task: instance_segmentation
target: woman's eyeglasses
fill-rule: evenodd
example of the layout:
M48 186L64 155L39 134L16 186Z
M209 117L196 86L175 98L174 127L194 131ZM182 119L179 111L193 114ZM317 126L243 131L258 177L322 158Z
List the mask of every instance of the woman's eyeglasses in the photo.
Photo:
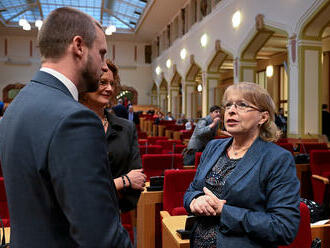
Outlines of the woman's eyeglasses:
M241 111L248 111L249 109L253 109L258 111L260 112L262 111L258 108L250 105L242 101L237 101L239 102L228 102L226 103L222 106L226 112L227 111L230 110L233 105L236 109L236 110Z

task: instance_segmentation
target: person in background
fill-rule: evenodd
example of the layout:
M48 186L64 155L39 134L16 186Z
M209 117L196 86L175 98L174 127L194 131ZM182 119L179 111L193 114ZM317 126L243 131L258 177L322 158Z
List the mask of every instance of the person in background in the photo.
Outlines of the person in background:
M164 114L162 112L158 111L157 113L157 117L155 118L154 123L158 125L162 119L163 121L164 119Z
M123 101L120 97L120 99L118 99L118 101L117 105L112 107L112 109L114 112L116 116L126 119L128 119L128 113L127 108L123 105Z
M79 95L79 101L90 109L94 111L102 121L106 136L108 156L111 166L111 171L116 188L119 194L119 206L121 211L124 212L135 209L141 192L144 189L146 177L142 170L142 164L139 152L136 129L134 124L130 121L112 114L105 110L110 98L115 97L120 82L117 67L109 60L106 61L109 70L102 75L97 92L83 93Z
M139 125L140 121L139 120L139 115L135 112L134 111L134 110L132 105L129 105L128 112L128 120L132 121L137 125Z
M221 107L215 105L210 108L210 113L206 117L199 120L191 137L188 144L187 148L183 151L184 159L184 165L193 165L195 161L195 152L202 152L206 146L208 142L212 139L217 135L217 131L219 127L221 118Z
M24 87L10 104L0 124L0 155L10 215L10 246L15 248L28 247L40 248L51 247L132 247L128 234L121 224L117 197L108 162L104 132L102 123L95 113L78 102L78 92L92 92L97 90L100 78L107 69L104 57L107 51L106 39L101 25L84 12L70 8L57 8L50 13L38 33L38 45L41 57L41 67L29 84Z
M287 126L287 117L284 116L284 110L283 108L279 108L279 110L278 114L275 115L275 123L280 130L281 130L283 135L286 136Z
M330 113L328 111L328 105L326 104L322 104L322 134L326 136L329 142L330 138Z
M185 125L188 121L186 118L184 113L182 113L181 115L180 113L180 118L178 119L177 120L176 124L181 125L181 124Z
M274 122L274 102L266 90L254 83L243 82L229 86L223 95L224 120L227 131L231 134L231 138L213 140L209 142L203 153L194 179L184 195L184 208L190 213L199 216L191 240L191 247L238 247L251 248L274 247L281 245L289 245L294 239L298 230L300 219L299 205L300 201L299 193L300 185L296 175L296 166L291 153L273 143L279 138L280 132Z
M171 112L167 112L166 117L165 115L165 120L171 121L176 119L173 117Z
M188 122L185 123L185 129L188 130L192 130L194 123L192 118L190 118Z

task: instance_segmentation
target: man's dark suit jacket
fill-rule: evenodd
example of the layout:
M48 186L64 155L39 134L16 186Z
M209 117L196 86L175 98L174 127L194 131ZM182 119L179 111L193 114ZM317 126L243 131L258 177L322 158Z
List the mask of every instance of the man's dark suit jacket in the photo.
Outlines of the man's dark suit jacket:
M116 115L116 116L126 119L128 119L128 112L125 106L121 104L119 104L117 105L112 108Z
M11 248L26 247L64 247L131 247L128 235L120 223L120 218L116 193L108 163L104 131L101 122L95 113L74 100L66 87L58 79L47 73L39 71L30 83L21 90L9 107L0 124L0 144L1 160L9 206L11 227Z
M140 121L139 120L139 116L137 112L133 112L133 122L137 125L139 125ZM129 118L130 112L128 112L128 120Z

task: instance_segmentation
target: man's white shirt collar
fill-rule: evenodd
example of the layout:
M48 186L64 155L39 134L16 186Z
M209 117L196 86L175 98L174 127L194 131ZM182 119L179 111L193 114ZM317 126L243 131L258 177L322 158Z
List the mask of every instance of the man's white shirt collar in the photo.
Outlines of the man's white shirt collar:
M77 88L73 82L61 73L53 69L45 67L43 67L39 70L48 73L54 76L55 77L64 84L71 94L76 101L78 101L78 92Z

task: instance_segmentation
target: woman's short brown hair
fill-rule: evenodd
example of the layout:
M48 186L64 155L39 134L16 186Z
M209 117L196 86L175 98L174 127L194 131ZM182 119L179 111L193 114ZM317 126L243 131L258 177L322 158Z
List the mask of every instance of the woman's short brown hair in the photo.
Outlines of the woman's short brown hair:
M225 92L223 98L223 105L227 100L228 92L232 91L236 91L243 96L243 98L251 103L257 107L261 112L266 111L269 113L269 117L267 121L260 126L260 138L266 141L277 141L281 134L281 131L277 127L275 123L275 105L272 99L267 90L263 88L257 84L248 82L239 82L241 83L234 84L228 87Z

